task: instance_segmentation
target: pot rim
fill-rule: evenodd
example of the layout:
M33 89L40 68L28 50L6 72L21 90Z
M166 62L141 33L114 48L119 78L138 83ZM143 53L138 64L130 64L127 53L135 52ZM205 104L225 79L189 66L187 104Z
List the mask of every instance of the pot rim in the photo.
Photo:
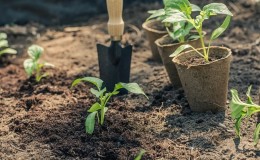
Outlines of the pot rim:
M170 47L178 45L182 44L180 45L195 41L199 40L200 39L196 39L183 42L173 43L167 44L163 44L163 45L159 43L165 38L168 37L172 38L168 35L168 34L156 40L155 43L157 46L162 48L163 47Z
M226 47L220 46L210 46L210 49L218 49L216 48L226 50L228 51L228 54L226 56L216 60L210 62L205 64L194 65L190 64L191 65L185 65L178 60L178 58L185 54L187 54L191 52L195 52L194 50L190 50L182 53L178 55L172 59L173 63L175 63L177 65L183 66L187 68L202 66L207 66L211 64L215 63L222 60L228 59L230 56L230 58L232 57L232 53L231 49ZM204 48L199 48L196 50L201 50ZM207 46L206 48L208 48Z
M166 29L165 31L157 30L147 26L148 24L156 22L159 22L159 20L151 20L147 21L142 24L142 28L146 30L151 32L155 32L161 34L167 34L167 33Z

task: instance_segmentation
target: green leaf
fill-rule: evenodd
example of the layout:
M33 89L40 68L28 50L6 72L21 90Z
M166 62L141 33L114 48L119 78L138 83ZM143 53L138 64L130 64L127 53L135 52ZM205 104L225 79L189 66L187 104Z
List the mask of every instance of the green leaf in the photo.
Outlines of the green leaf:
M222 14L226 15L233 16L233 15L230 11L225 4L219 3L212 3L210 4L209 4L203 7L203 11L207 13L208 16L216 15L218 14Z
M186 14L190 15L192 10L192 8L190 2L187 0L165 0L163 1L164 3L165 8L171 8L178 9L180 11L184 12Z
M7 48L5 49L0 51L0 56L4 54L17 54L17 51L13 49L9 48Z
M97 113L97 111L95 112L93 112L88 115L86 119L85 124L86 132L89 134L93 134L95 123L95 117Z
M4 40L7 39L7 34L5 33L0 33L0 40Z
M144 155L145 151L145 150L142 149L138 155L134 160L141 160L143 155Z
M254 132L254 144L257 145L259 141L260 127L260 123L259 123L256 128Z
M90 113L100 110L102 108L100 104L96 102L97 103L94 103L88 111L88 112L92 112Z
M37 45L33 45L29 47L28 51L28 55L33 59L36 61L39 59L44 50L43 48Z
M210 40L214 40L220 36L227 28L229 25L231 18L230 16L227 16L221 26L215 30L213 32L211 36Z
M176 12L163 20L162 22L165 23L172 23L173 25L173 23L186 21L189 19L184 15L185 14L179 11Z
M139 88L141 87L136 83L119 83L115 86L117 86L117 85L122 87L123 88L124 88L130 92L133 93L137 94L141 94L144 95L148 100L148 98L142 89L143 88Z
M165 10L163 9L158 9L160 10L156 10L148 11L149 14L151 14L151 16L147 18L147 21L152 19L159 18L165 16Z
M246 95L248 99L247 98L247 103L252 104L254 104L250 95L252 87L252 85L250 85L246 94Z
M93 77L83 77L85 78L81 78L74 80L71 87L73 87L78 84L82 82L83 81L89 82L96 86L98 89L98 90L102 90L101 89L103 82L101 79Z
M192 11L195 12L197 11L201 11L201 8L198 6L194 4L191 4Z
M174 57L178 55L185 50L189 48L192 48L192 46L188 44L184 44L186 45L182 45L176 49L174 53L170 55L170 57Z
M104 88L100 91L96 90L92 88L90 90L92 94L93 94L98 98L102 96L104 96L102 95L106 92L106 88Z
M8 41L6 40L0 40L0 48L7 47L8 47Z
M28 75L31 76L35 70L36 69L36 65L34 61L31 59L26 59L23 64L25 70Z

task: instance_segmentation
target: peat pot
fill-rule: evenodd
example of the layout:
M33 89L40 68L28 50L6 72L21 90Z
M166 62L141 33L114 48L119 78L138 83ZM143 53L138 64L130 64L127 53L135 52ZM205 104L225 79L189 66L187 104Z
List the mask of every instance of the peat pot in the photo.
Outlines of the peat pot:
M160 56L156 44L155 46L155 41L163 36L167 34L167 32L164 26L160 21L156 20L149 20L151 21L146 21L142 26L145 31L147 37L149 42L152 54L153 59L157 62L161 63L162 61Z
M210 47L210 62L206 63L196 52L192 50L182 53L174 58L173 57L173 62L175 63L181 82L189 104L192 111L199 112L203 112L210 111L214 112L223 111L226 109L226 105L228 88L228 84L230 68L230 65L232 58L231 50L227 48L223 47ZM198 49L198 51L202 52L202 49Z
M156 46L157 44L158 50L160 55L166 71L168 75L169 79L171 83L175 88L179 88L183 86L182 85L177 71L175 65L172 61L172 57L168 57L180 46L184 44L189 44L193 46L195 48L201 48L201 44L199 39L195 40L193 40L183 43L178 43L178 42L173 40L169 35L166 35L155 41Z

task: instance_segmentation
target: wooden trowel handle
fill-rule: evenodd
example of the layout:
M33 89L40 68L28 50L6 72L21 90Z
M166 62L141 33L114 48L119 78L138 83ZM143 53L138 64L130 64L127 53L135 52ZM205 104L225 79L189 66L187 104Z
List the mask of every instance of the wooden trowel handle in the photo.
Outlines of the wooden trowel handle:
M110 35L112 40L117 41L121 40L124 30L124 22L122 17L123 7L123 0L106 0L107 4L108 13L109 17L108 26L108 32Z

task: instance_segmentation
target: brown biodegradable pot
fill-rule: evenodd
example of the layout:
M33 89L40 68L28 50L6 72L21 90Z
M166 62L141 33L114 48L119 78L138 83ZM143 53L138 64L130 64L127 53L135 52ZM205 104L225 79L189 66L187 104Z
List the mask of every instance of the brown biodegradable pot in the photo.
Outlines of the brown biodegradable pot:
M156 20L149 20L151 21L146 21L142 26L144 29L148 38L150 45L152 53L153 59L158 62L161 63L162 61L160 56L156 44L155 46L155 41L163 36L167 34L167 32L164 26L160 21Z
M180 46L184 44L189 44L193 46L195 48L201 48L201 44L199 39L190 41L183 43L179 43L175 41L168 35L166 35L155 41L155 43L157 46L166 71L170 80L170 81L174 87L178 88L182 87L182 85L176 68L174 63L172 62L172 58L170 57L169 56Z
M226 109L226 105L228 88L228 84L230 68L230 64L232 59L231 50L227 48L223 47L210 47L210 59L213 60L206 64L199 63L205 61L193 50L182 53L174 58L173 57L173 62L175 63L181 82L189 103L191 110L197 112L203 112L210 111L214 112L223 111ZM202 49L198 49L198 51L202 52Z

